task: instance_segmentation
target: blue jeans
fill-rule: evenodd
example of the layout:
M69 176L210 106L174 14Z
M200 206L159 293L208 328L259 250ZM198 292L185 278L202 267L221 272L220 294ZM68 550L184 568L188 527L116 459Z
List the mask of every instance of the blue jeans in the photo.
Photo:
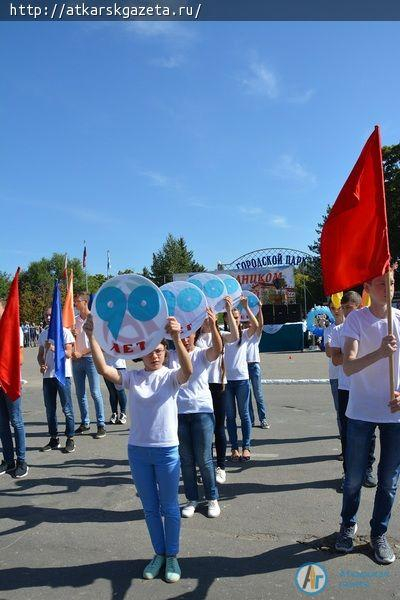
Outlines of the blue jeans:
M180 464L178 447L144 447L128 445L128 456L132 475L135 485L143 506L147 526L155 553L161 555L174 556L178 554L179 550L180 520L181 520L178 496L180 473Z
M14 401L8 398L4 392L0 387L0 437L5 463L11 463L14 459L14 448L11 430L11 426L13 427L15 440L15 452L17 460L21 461L25 461L26 447L24 423L21 408L21 397Z
M331 391L334 403L335 410L336 412L339 435L341 434L341 424L339 414L339 408L338 387L338 379L330 379L329 381L330 383Z
M50 437L54 438L58 438L58 427L56 409L57 411L57 391L59 395L63 413L64 413L66 421L66 426L65 433L67 437L73 437L75 424L71 393L71 381L70 377L66 377L64 387L55 376L50 378L43 378L43 390L44 400Z
M215 471L212 456L212 445L215 423L214 413L190 413L188 414L179 414L178 421L179 452L180 454L182 475L185 493L187 500L192 501L199 501L196 468L196 463L199 467L203 482L205 496L207 500L213 500L218 498L218 491L216 486Z
M250 386L249 379L243 380L228 380L226 387L227 428L232 450L238 450L238 443L236 423L236 401L241 421L242 439L242 445L243 449L249 449L251 436L251 422L249 412L249 406Z
M260 423L265 420L267 420L267 412L264 399L263 394L261 379L261 370L259 362L248 362L249 377L253 391L254 396L256 401L257 410ZM249 412L250 416L251 424L254 425L254 412L252 402L252 397L250 389L249 406Z
M116 385L104 378L105 383L109 393L109 400L111 408L112 413L116 413L120 412L126 414L127 397L124 389L117 389ZM123 374L127 369L117 369L119 373ZM119 404L120 410L118 411L118 406Z
M88 378L90 391L94 402L98 426L104 426L105 422L104 417L104 409L103 400L100 389L100 379L91 356L86 356L72 361L72 367L75 386L81 417L81 423L86 426L90 426L90 419L85 384L86 377Z
M386 533L396 493L400 469L400 423L375 423L352 419L348 418L347 427L346 465L346 474L343 493L343 502L341 515L343 524L347 527L355 524L361 496L361 489L365 476L372 439L376 426L380 431L381 454L378 469L378 484L375 496L373 514L370 523L372 536L378 536Z

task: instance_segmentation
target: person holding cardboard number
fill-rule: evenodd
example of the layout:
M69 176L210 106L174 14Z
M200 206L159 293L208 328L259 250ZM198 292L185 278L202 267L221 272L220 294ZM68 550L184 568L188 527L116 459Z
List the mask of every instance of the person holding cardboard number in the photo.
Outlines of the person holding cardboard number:
M169 317L166 329L173 339L177 351L178 368L170 369L165 366L167 347L167 342L163 340L150 352L143 357L144 369L127 371L122 373L115 368L107 365L100 347L94 336L92 315L88 315L84 328L88 338L94 362L98 373L113 383L128 389L131 424L128 446L128 455L133 479L144 509L145 518L155 555L143 572L144 579L154 579L164 567L166 581L172 583L180 579L181 571L176 557L179 551L180 517L178 491L180 474L177 397L180 386L187 382L193 371L189 355L180 339L181 326L174 317Z

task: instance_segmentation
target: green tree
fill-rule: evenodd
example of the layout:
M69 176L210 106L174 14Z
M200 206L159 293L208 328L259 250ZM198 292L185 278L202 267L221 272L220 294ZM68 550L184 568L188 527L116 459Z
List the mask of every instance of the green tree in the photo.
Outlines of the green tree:
M88 275L88 289L89 293L96 293L97 291L101 286L107 279L106 275L100 274L97 274L93 275Z
M393 259L400 258L400 144L383 147L382 151L384 170L385 188L388 226L390 252Z
M131 274L135 273L134 272L134 271L128 268L128 269L118 271L118 275Z
M38 261L31 262L26 270L21 272L20 277L20 312L22 321L28 320L37 323L42 320L44 309L51 303L55 279L62 281L64 270L64 254L54 253L51 258L43 258ZM74 270L74 289L85 289L85 274L82 268L80 259L74 258L68 260L68 268ZM61 287L64 295L65 293L65 287L62 283Z
M0 298L5 299L6 299L8 294L12 279L11 275L3 271L0 271Z
M188 250L186 243L183 237L175 238L172 234L168 234L167 238L161 249L157 252L153 254L153 259L150 271L145 267L143 270L143 275L150 278L159 286L172 280L174 273L205 271L204 266L195 261L193 257L193 251Z

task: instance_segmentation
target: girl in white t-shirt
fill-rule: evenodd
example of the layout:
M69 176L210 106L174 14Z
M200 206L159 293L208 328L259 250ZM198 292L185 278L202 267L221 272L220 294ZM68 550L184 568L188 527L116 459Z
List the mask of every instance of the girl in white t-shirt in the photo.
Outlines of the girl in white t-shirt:
M218 517L220 513L214 466L212 456L212 444L215 422L212 398L208 382L208 374L210 363L218 359L222 351L222 340L217 328L215 315L211 308L207 308L208 319L212 338L212 345L208 348L195 347L195 339L199 332L191 335L182 340L191 358L193 369L193 373L188 382L179 389L178 396L178 433L182 475L187 503L182 510L182 517L192 517L199 502L199 495L197 482L196 465L200 468L205 494L208 505L208 517ZM174 360L175 353L171 353L170 360Z
M90 314L86 321L84 328L89 340L93 358L98 372L114 384L120 385L129 390L131 425L128 447L128 455L133 478L144 509L146 522L155 553L154 559L144 568L143 577L147 579L154 579L165 565L165 580L171 583L180 580L181 572L176 556L179 550L180 516L178 497L180 466L178 447L178 434L177 396L180 386L186 382L192 373L191 360L179 336L181 327L174 317L169 317L167 328L173 339L177 352L178 369L170 369L164 366L168 344L164 340L151 352L143 357L144 369L127 371L123 375L116 369L107 365L102 352L93 334L93 322Z
M208 372L208 378L209 386L212 398L215 421L214 433L215 439L215 447L217 464L216 471L216 480L217 484L225 483L226 479L225 460L226 462L226 448L227 444L225 427L226 413L226 396L225 392L226 384L226 376L223 352L218 359L210 364ZM237 325L232 313L232 299L226 296L225 303L226 313L230 334L225 340L227 342L237 342L239 336ZM201 329L201 334L195 344L201 348L209 348L212 343L211 327L208 319L206 319Z
M226 391L227 411L227 426L231 447L231 459L237 461L241 459L245 461L250 460L251 422L249 412L250 385L247 358L247 351L248 343L257 328L257 320L248 305L247 297L241 297L241 303L247 313L250 324L249 328L243 331L241 323L241 315L238 309L233 309L233 315L239 330L239 340L235 342L228 342L229 332L221 332L224 339L224 356L227 381ZM236 402L240 416L242 433L242 456L239 452L236 423Z

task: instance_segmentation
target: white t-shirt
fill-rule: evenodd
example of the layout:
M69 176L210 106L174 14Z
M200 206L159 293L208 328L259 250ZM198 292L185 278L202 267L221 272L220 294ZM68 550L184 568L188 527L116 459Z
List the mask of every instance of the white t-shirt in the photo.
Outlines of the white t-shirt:
M20 326L20 347L24 348L24 334L22 329Z
M75 330L76 330L75 346L75 350L80 353L87 352L85 351L90 350L90 346L88 338L86 334L83 329L83 326L87 320L82 318L79 314L76 318ZM84 356L91 356L91 353L89 353Z
M47 369L43 376L45 378L55 378L54 355L54 351L50 350L44 350L45 354L45 361L47 365ZM63 332L64 346L67 344L74 344L75 339L70 330L64 327L63 328ZM45 343L47 339L49 327L45 327L39 335L38 344L39 347L45 348ZM65 364L65 377L72 377L71 359L66 357Z
M226 383L226 377L222 378L222 369L223 353L214 361L209 363L208 374L208 383ZM212 333L205 333L200 335L196 343L199 348L204 348L208 349L212 344Z
M225 352L224 356L227 380L237 381L238 380L244 380L249 378L247 358L247 350L249 339L248 330L244 330L242 334L242 339L240 345L238 339L234 342L230 343L225 342ZM231 334L228 332L220 332L224 339Z
M154 371L136 370L122 372L122 386L129 390L129 401L131 426L128 444L145 447L170 447L178 445L178 425L177 396L180 385L177 378L177 370L163 367Z
M332 332L335 324L331 323L328 327L324 329L323 338L325 346L328 344L332 347ZM339 375L339 367L334 365L331 358L329 358L329 379L338 379Z
M208 348L203 349L196 347L193 351L189 352L193 368L193 373L187 382L180 386L177 399L178 405L178 414L184 414L206 412L208 413L213 412L213 406L211 393L209 387L208 371L210 363L206 356ZM169 351L169 362L170 366L178 367L177 353L174 351Z
M255 334L249 339L247 351L247 362L249 363L256 362L260 363L260 358L259 345L262 335L262 331L257 335Z
M400 412L391 413L388 404L390 397L389 370L389 358L383 358L374 364L351 376L351 384L348 407L346 413L347 417L354 419L379 423L400 423ZM382 338L388 334L387 319L379 319L372 314L368 307L366 307L353 312L347 317L343 331L343 336L359 340L359 345L357 359L376 350L381 346ZM394 355L395 390L398 391L400 386L400 355L398 349ZM393 334L400 341L400 313L399 309L393 309Z
M343 353L344 348L343 323L333 327L331 334L331 348L340 348ZM342 365L338 365L338 388L342 390L350 390L350 377L346 376L344 373Z
M104 357L107 365L113 367L117 369L126 369L126 363L125 359L119 358L117 358L108 354L104 352Z

